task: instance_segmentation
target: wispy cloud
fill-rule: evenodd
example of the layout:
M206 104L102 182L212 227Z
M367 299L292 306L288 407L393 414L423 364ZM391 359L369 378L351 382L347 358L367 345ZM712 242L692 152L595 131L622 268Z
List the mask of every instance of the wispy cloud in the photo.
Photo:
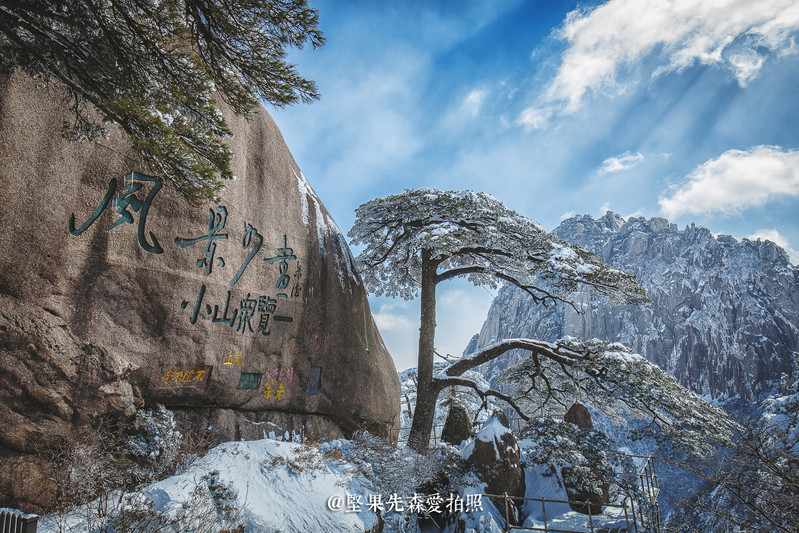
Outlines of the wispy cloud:
M799 25L799 8L794 0L720 0L712 2L698 2L694 0L676 0L668 2L642 2L638 0L611 0L589 11L577 10L569 13L557 36L568 43L557 72L535 105L525 110L520 117L520 122L531 128L543 128L555 112L572 113L581 107L586 93L599 91L622 92L626 85L619 81L620 74L635 68L646 58L655 53L657 64L651 71L652 76L684 69L698 63L720 65L729 69L742 87L758 74L768 53L784 53L795 51L794 37Z
M775 229L760 229L745 238L752 240L768 240L775 243L786 251L792 263L799 259L799 253L791 247L786 237L783 236L780 232Z
M379 312L373 314L374 319L377 326L382 332L395 331L410 331L415 328L408 315L408 311L402 307L398 307L398 304L385 304L380 307Z
M474 89L467 95L462 104L462 109L467 113L473 116L477 116L479 113L482 105L488 93L486 89Z
M628 151L618 156L605 159L596 173L600 176L611 173L614 173L630 169L634 167L644 159L644 156L640 152L632 153Z
M677 217L684 214L704 214L737 212L744 208L762 205L774 197L799 195L799 151L784 151L778 146L757 146L746 151L738 150L728 150L718 157L701 164L687 176L688 182L677 189L671 197L659 199L661 211L666 217Z
M727 60L734 72L739 84L743 87L750 81L755 78L765 62L765 57L750 49L742 51L738 53L730 54Z

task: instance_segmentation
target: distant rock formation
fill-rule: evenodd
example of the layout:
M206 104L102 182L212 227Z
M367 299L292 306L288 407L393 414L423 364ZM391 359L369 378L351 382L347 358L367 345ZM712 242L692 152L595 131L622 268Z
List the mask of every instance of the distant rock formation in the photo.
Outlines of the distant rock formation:
M597 253L610 265L634 273L654 303L640 306L608 306L606 299L586 291L572 295L579 313L570 306L536 306L522 291L503 288L493 303L479 336L470 346L478 349L500 338L529 337L550 341L569 335L582 339L597 338L621 342L675 376L681 384L700 394L722 399L738 395L744 399L754 398L763 387L778 380L783 372L790 373L792 352L796 351L799 338L799 269L791 265L784 251L771 241L738 240L726 235L714 236L709 230L692 225L681 230L663 218L632 218L625 220L610 211L598 220L586 215L566 219L554 232L564 240L581 245ZM490 379L512 362L512 356L494 361L483 371Z
M59 134L70 113L64 95L54 88L43 89L25 75L15 74L0 80L0 332L0 462L10 462L59 441L68 441L101 416L130 417L141 407L159 403L174 411L186 429L210 427L220 441L296 432L327 439L362 429L387 436L398 428L400 387L395 368L370 314L365 290L355 269L346 240L298 168L273 121L263 108L248 120L225 113L232 131L233 169L238 179L229 183L218 206L190 207L171 187L148 175L124 138L112 127L110 139L97 143L69 143Z

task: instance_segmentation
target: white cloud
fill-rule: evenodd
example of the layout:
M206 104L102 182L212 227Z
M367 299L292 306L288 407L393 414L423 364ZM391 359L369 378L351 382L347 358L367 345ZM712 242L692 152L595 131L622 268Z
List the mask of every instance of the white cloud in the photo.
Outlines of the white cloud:
M457 306L461 305L465 302L470 303L470 296L462 289L453 289L444 291L437 297L437 303L446 306Z
M752 240L768 240L773 242L785 250L788 254L792 263L799 258L799 253L791 247L787 239L775 229L760 229L745 238Z
M386 297L376 297L372 296L369 301L372 308L379 308L379 312L373 312L372 315L386 346L394 361L396 367L399 371L416 366L416 357L418 345L419 308L403 300L393 300Z
M479 333L496 293L485 288L475 286L465 279L457 278L448 282L446 288L440 289L437 299L436 351L460 357L474 334ZM418 299L411 302L387 299L386 297L370 297L370 304L380 310L372 314L386 346L394 359L398 371L417 366L419 315Z
M380 307L379 312L373 314L376 325L381 332L398 331L408 331L413 330L414 326L404 310L400 310L400 312L396 312L398 304L385 304Z
M483 89L475 89L470 92L464 100L462 104L462 109L469 114L473 116L477 116L488 92Z
M487 312L496 294L482 287L477 287L462 278L450 281L444 290L440 290L437 300L437 313L436 348L439 353L461 356L466 347L474 334L479 333L486 318Z
M756 77L759 71L765 62L765 58L753 50L746 50L739 53L731 54L728 59L734 72L739 84L743 87L750 81Z
M522 111L518 121L527 129L544 129L554 114L554 108L550 106L544 106L542 107L530 107Z
M520 121L533 127L543 127L544 121L530 119L542 117L541 110L556 103L559 111L570 113L579 109L587 92L605 90L624 91L624 86L618 82L619 75L654 53L661 65L652 72L653 76L683 69L698 63L722 65L730 69L742 86L754 79L764 62L767 51L784 54L795 50L794 35L799 27L799 4L794 0L719 0L713 1L679 0L655 2L643 2L639 0L611 0L593 9L586 11L577 10L568 14L558 34L568 45L556 74L537 104L521 113Z
M669 198L660 197L659 202L662 214L667 217L675 217L685 214L700 214L722 212L736 212L744 208L762 205L773 197L799 195L799 151L782 151L780 147L770 146L756 146L747 151L737 150L729 150L717 158L702 163L687 176L688 182L681 187Z
M564 221L565 220L573 217L577 214L576 211L567 211L560 216L560 221Z
M606 159L597 171L598 176L606 175L605 174L618 172L632 168L642 161L645 157L639 151L634 154L628 151L619 156Z

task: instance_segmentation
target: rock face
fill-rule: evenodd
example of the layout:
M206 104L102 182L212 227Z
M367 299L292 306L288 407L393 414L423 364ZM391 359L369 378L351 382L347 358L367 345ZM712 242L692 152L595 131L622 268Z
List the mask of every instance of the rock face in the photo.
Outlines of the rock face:
M590 412L586 406L579 402L575 402L564 415L563 420L566 422L572 423L581 429L593 429L593 424Z
M592 487L583 485L580 480L577 471L571 467L562 467L562 474L568 499L572 510L584 514L596 515L601 513L603 505L610 503L609 485L603 482L599 488L600 493L595 492ZM579 402L575 402L564 415L563 420L575 425L581 430L589 430L593 428L593 422L590 412L586 406ZM597 470L593 469L596 476L599 477Z
M441 440L453 445L458 446L465 440L471 437L472 426L468 411L464 406L452 403L450 406L447 417L441 435Z
M62 122L69 119L65 101L57 89L42 89L26 76L16 74L0 81L0 239L4 252L0 258L0 443L0 459L25 455L44 443L68 436L100 416L128 417L143 405L164 404L188 427L212 427L220 440L262 437L270 432L301 431L311 436L334 437L361 429L387 436L399 423L399 384L395 367L373 322L364 290L344 237L297 166L270 116L262 109L250 120L229 116L235 181L230 182L218 205L192 207L156 177L148 176L124 139L115 131L102 143L69 143L60 136Z
M501 495L505 493L514 497L524 497L525 493L524 471L521 466L520 459L520 450L516 439L511 431L506 416L498 411L494 416L485 423L472 444L473 448L467 459L467 463L481 481L486 483L485 493ZM503 498L490 498L495 505L505 517L505 503ZM517 524L514 507L510 506L509 524ZM518 499L515 503L520 506L524 502Z
M593 250L612 266L634 273L654 303L640 306L608 306L605 299L586 292L573 295L582 314L567 306L536 306L519 291L503 288L494 302L476 344L479 348L499 338L530 337L551 341L569 335L583 339L598 338L621 342L675 376L681 384L700 394L722 399L739 395L744 399L753 399L766 383L777 381L783 372L790 372L791 353L796 350L799 334L799 269L789 264L786 253L772 242L737 240L729 236L714 237L709 230L692 225L681 230L663 218L631 218L627 221L610 212L596 220L589 216L578 216L565 220L554 232L562 238ZM490 378L511 362L499 359L485 371Z

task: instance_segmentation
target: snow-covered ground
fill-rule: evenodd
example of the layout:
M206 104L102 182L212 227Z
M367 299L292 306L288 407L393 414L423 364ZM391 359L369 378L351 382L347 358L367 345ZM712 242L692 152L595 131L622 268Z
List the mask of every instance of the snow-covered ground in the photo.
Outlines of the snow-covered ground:
M123 500L122 509L149 509L153 515L166 516L157 523L162 531L217 531L240 524L245 524L245 531L272 532L362 532L377 526L377 515L364 506L360 512L331 511L327 501L336 496L357 495L365 502L371 493L370 484L354 462L345 458L341 452L341 440L323 444L303 444L264 439L255 441L224 443L216 447L184 472L152 484ZM88 508L83 508L64 516L55 515L45 517L40 521L39 532L88 533L103 520L95 513L98 506L96 502ZM124 514L110 508L105 515L111 521Z
M299 443L265 439L256 441L230 442L217 446L182 473L151 484L135 493L123 495L117 492L70 513L44 516L38 525L41 533L79 533L135 531L214 532L222 531L324 533L377 531L383 521L383 531L432 531L477 533L500 532L504 523L501 512L486 498L479 497L485 487L468 471L457 483L453 493L440 493L442 511L459 498L464 508L444 522L440 516L433 522L417 523L416 517L426 515L427 495L417 495L421 500L420 513L413 512L413 488L391 500L392 494L382 494L374 475L377 470L363 455L358 456L353 441L340 440L327 443ZM538 469L526 472L527 498L567 499L560 476ZM565 530L588 531L588 516L573 512L567 504L546 504L547 523ZM527 527L544 526L540 502L526 502L521 512ZM614 523L620 514L611 512L594 519L594 525ZM401 462L408 459L410 451L400 450L391 459ZM462 451L468 455L469 443ZM375 508L382 508L379 518ZM450 447L449 453L460 453Z
M262 440L223 443L172 477L150 484L134 493L113 492L79 509L43 517L38 526L41 533L84 533L144 531L216 533L273 532L385 532L499 533L504 527L503 513L487 498L479 498L486 488L471 472L447 473L451 484L440 490L440 508L446 510L449 503L457 512L460 499L463 511L434 516L435 520L416 520L427 515L430 494L419 495L415 493L443 464L460 464L473 447L473 440L462 443L460 448L438 445L438 459L416 455L402 445L398 449L364 438L328 442L289 442L290 436L271 433ZM566 531L590 531L590 526L611 528L624 522L624 509L606 507L602 516L589 517L572 510L567 503L546 503L546 518L540 500L568 501L561 471L563 465L536 465L531 442L521 439L522 458L526 463L526 500L519 515L523 526L533 528L554 527ZM481 423L490 414L480 401L465 390L451 397L442 394L435 421L442 425L451 400L466 406ZM403 420L416 399L412 371L399 374L403 385ZM775 418L795 409L795 400L778 399L771 410ZM507 431L491 418L481 438L497 438ZM170 426L171 418L161 413L160 425ZM794 437L799 430L792 426L789 434ZM421 498L422 505L414 505L414 498ZM595 415L596 423L605 419Z

